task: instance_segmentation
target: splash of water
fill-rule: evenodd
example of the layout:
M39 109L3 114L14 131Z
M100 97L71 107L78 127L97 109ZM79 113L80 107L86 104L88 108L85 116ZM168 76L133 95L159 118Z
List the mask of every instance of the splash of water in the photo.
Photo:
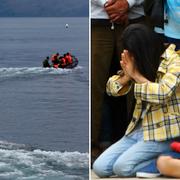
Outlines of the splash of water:
M80 66L78 66L73 69L64 69L58 68L60 69L50 68L34 67L24 67L10 68L12 67L8 68L0 68L0 76L3 77L14 77L28 75L35 75L42 74L40 75L47 74L67 74L73 72L77 72L83 68Z
M53 180L59 179L76 180L81 180L88 179L88 164L89 160L88 157L88 153L72 152L47 151L37 149L31 150L27 150L29 147L29 145L27 149L26 145L21 144L9 143L4 141L0 141L0 155L1 159L0 166L0 179L17 180L29 179L38 180L46 180L44 179Z

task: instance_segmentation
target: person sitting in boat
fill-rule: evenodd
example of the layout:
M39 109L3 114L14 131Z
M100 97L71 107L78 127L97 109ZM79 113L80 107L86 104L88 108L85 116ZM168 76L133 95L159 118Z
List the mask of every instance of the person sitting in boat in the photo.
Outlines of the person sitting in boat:
M49 67L47 68L51 67L49 63L49 56L47 56L45 60L43 62L43 67L46 67L44 68Z
M71 55L68 51L65 55L65 59L67 60L67 64L72 64L73 62L72 56Z
M52 55L51 59L53 66L59 64L59 53L55 53L57 54Z
M63 68L67 65L67 61L65 57L66 56L61 56L60 59L59 67L62 68Z

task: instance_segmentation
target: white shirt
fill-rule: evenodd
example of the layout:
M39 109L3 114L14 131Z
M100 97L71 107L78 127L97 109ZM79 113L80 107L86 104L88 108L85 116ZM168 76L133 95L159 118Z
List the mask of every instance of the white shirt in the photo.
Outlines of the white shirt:
M91 18L94 19L109 19L109 18L104 8L104 5L107 0L91 0ZM133 19L138 18L144 15L143 5L142 4L144 0L127 0L127 1L129 5L129 15L128 13L129 19Z

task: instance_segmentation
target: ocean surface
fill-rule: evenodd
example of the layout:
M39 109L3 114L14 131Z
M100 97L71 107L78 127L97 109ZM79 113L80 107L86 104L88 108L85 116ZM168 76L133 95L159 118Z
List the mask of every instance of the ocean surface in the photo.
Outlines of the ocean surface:
M89 179L88 171L89 161L89 106L89 43L88 34L89 36L88 18L0 18L0 180L81 180ZM45 57L58 52L62 54L69 52L76 56L79 60L78 66L73 69L64 69L42 68L42 62ZM68 24L69 28L64 27Z

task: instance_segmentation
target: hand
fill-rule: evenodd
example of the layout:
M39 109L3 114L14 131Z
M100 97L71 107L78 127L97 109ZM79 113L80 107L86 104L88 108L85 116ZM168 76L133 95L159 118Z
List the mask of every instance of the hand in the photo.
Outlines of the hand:
M121 59L120 64L123 70L123 71L126 75L127 76L128 76L133 79L133 77L135 73L134 70L135 72L134 63L134 59L127 50L124 50L122 54L121 55Z
M144 83L149 81L144 77L144 76L140 74L135 64L135 61L133 56L126 50L125 49L121 55L121 59L120 64L123 70L126 75L127 76L128 76L133 79L138 83Z
M129 5L127 1L128 0L108 0L105 4L105 9L109 17L112 22L121 23L127 23L128 21L128 13Z
M130 76L126 74L125 73L123 70L120 70L120 73L118 73L120 77L119 82L120 84L124 86L125 85L131 80Z

